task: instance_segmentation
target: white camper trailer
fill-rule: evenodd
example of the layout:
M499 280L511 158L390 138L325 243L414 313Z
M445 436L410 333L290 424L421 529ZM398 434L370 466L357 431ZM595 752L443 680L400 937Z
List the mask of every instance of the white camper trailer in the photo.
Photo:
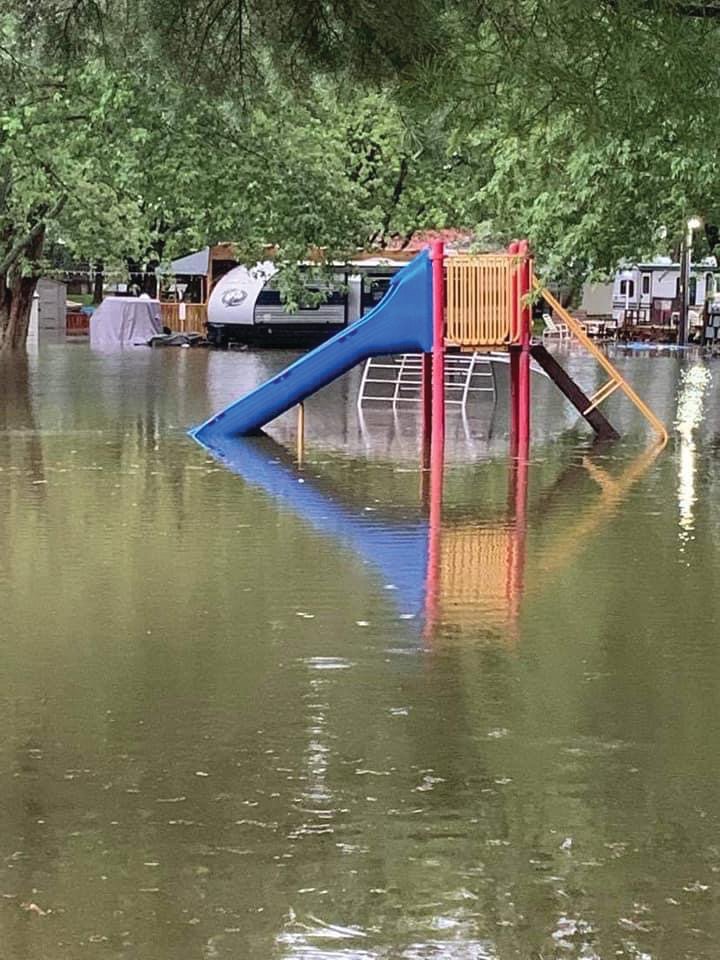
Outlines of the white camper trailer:
M374 257L361 263L337 266L327 283L308 280L307 289L311 295L292 312L286 311L277 284L278 268L269 260L250 267L236 266L223 276L213 287L207 306L207 334L210 341L219 346L235 343L272 346L308 346L321 342L359 318L383 296L392 275L405 264Z
M236 266L221 278L213 288L208 301L207 327L209 341L221 346L231 342L265 345L303 345L321 341L336 332L347 324L351 279L344 273L334 274L328 284L308 284L309 295L306 302L301 301L295 313L286 312L276 285L278 270L272 262L267 261L252 267Z
M652 262L634 265L618 270L614 278L612 309L613 318L618 326L630 327L643 326L661 328L676 328L680 309L679 285L680 281L680 265L667 258L659 258ZM705 302L711 300L720 288L720 276L715 258L708 259L692 265L688 287L688 302L691 326L699 324Z
M219 347L234 343L274 346L310 346L321 342L361 316L382 297L393 274L411 259L412 253L365 255L334 266L331 280L321 285L308 277L308 289L312 294L323 293L323 297L311 296L293 313L286 311L276 284L278 267L270 259L249 268L238 263L234 246L228 243L221 243L173 261L168 271L159 274L159 284L163 324L177 331L207 333L208 339Z

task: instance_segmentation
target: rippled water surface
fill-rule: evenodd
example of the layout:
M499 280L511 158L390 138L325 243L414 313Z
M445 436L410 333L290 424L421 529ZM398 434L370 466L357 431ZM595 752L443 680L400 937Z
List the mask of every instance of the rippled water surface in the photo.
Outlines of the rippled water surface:
M451 414L443 518L429 524L418 463L416 416L376 409L357 421L357 372L307 403L307 451L302 467L295 462L293 415L275 422L268 438L235 445L219 462L187 438L184 430L288 361L285 353L226 354L179 350L94 356L85 345L57 346L0 366L0 615L3 671L0 692L0 956L9 960L75 960L80 956L145 960L386 960L608 958L711 960L720 950L720 669L718 584L720 367L710 362L706 383L695 359L647 351L618 353L618 363L666 422L684 421L664 452L652 452L641 421L616 395L607 408L626 439L598 450L547 381L536 381L534 437L525 511L509 464L504 373L497 405L481 399L466 422ZM578 353L563 358L589 391L603 382Z

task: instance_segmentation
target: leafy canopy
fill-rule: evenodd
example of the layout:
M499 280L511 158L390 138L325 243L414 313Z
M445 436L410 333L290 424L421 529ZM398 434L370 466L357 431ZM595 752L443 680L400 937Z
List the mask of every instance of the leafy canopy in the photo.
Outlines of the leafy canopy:
M424 227L465 226L489 230L499 241L524 233L554 269L577 274L611 267L620 256L636 256L659 244L661 226L674 243L688 214L701 213L710 224L718 223L714 76L720 54L720 5L663 0L520 0L406 0L381 4L365 0L80 0L11 0L0 18L0 266L21 262L37 224L81 257L97 259L167 257L216 239L239 239L248 257L272 242L289 261L314 245L333 255Z

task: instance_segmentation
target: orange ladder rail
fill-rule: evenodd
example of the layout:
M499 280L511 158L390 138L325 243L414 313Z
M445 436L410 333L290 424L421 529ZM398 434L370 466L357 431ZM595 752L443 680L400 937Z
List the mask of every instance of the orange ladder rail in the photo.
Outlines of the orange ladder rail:
M566 325L573 335L609 375L610 379L590 397L591 404L585 412L589 412L599 405L617 389L621 390L641 413L656 433L663 446L667 443L669 437L666 427L621 374L604 353L589 337L579 322L568 312L548 290L536 282L535 288L555 313Z

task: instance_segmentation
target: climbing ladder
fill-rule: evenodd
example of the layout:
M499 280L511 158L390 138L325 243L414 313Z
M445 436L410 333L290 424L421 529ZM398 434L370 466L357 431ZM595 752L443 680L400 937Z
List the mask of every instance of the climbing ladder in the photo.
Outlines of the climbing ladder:
M421 399L422 369L422 354L403 354L395 356L371 358L366 362L360 385L357 404L360 410L367 402L390 403L395 410L399 404L419 403ZM464 354L447 354L445 359L446 381L446 404L460 406L464 412L469 401L474 394L491 394L494 401L497 393L493 363L487 354L468 353Z
M536 288L546 302L567 327L580 344L589 352L609 376L607 382L588 398L584 409L579 409L583 416L591 422L592 415L597 413L599 405L618 389L622 391L646 419L657 435L662 445L668 441L668 434L664 425L624 378L606 355L587 334L582 326L557 300L548 290L536 283ZM540 358L534 348L531 352L539 362Z

